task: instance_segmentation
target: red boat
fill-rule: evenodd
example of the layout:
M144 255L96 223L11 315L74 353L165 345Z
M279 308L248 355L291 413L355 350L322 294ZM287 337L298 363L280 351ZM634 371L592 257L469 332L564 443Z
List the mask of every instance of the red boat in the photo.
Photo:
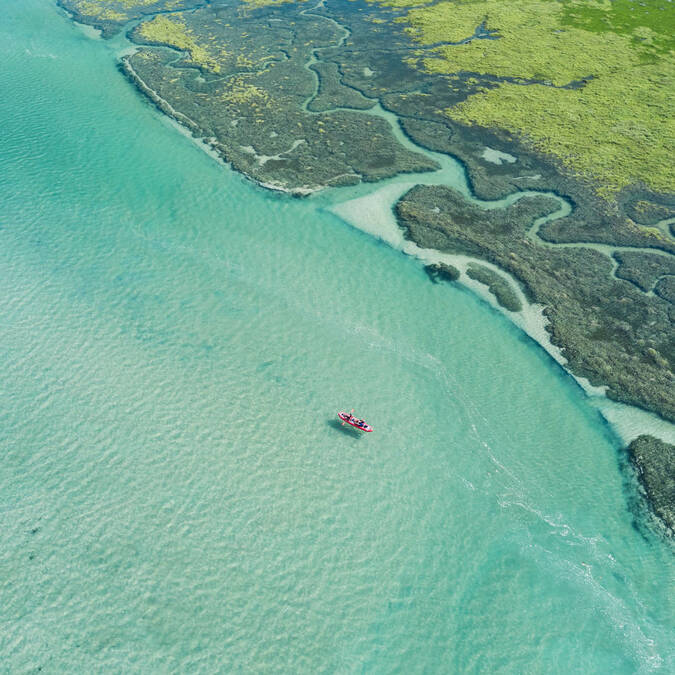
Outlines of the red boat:
M357 419L352 413L346 413L342 411L338 413L338 417L345 423L345 422L349 424L355 428L365 432L372 432L373 428L364 421L365 420Z

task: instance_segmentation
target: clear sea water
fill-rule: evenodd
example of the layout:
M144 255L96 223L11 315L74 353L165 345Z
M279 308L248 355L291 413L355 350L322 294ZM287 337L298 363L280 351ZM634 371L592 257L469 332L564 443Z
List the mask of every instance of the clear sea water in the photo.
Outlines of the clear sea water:
M88 37L47 0L4 0L0 6L0 555L0 672L335 672L339 673L536 672L630 673L675 670L675 561L671 547L639 527L617 440L572 380L500 315L465 290L430 283L419 264L343 223L313 200L296 200L265 191L214 161L155 112L118 73L114 48ZM361 438L335 424L336 410L353 407L376 428Z

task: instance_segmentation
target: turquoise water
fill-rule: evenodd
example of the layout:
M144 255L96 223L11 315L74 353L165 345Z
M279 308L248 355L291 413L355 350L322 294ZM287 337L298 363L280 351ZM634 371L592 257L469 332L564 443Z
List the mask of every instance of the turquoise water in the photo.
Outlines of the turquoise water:
M346 225L314 203L265 192L215 162L144 103L117 71L111 46L88 38L46 0L5 0L0 9L0 360L0 672L232 672L671 672L675 667L674 558L667 544L635 530L617 442L571 380L500 315L461 289L430 283L418 264ZM335 410L354 406L376 429L362 438L335 425Z

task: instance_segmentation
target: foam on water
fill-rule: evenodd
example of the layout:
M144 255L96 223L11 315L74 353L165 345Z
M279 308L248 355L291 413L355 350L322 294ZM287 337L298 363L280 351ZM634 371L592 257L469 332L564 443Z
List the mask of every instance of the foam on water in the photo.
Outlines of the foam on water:
M460 289L429 283L418 263L310 203L263 191L215 162L149 107L115 69L115 45L89 39L46 0L8 0L0 10L0 87L12 95L0 97L0 453L0 608L0 663L9 672L185 671L382 672L530 671L645 672L674 670L673 556L664 542L636 530L620 461L619 444L577 385L501 315ZM336 424L335 412L348 405L366 417L376 431L362 438Z

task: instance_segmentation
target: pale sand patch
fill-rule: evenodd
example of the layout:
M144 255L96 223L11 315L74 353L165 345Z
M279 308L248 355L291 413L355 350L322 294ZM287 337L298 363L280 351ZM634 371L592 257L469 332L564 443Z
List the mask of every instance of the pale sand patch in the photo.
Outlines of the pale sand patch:
M288 149L277 154L272 156L263 155L257 154L255 150L250 146L245 146L252 149L259 167L260 166L264 166L268 161L273 160L282 160L284 155L287 155L293 152L299 146L307 141L304 139L299 139L294 141ZM247 153L249 151L246 149Z
M602 397L592 401L623 441L627 444L643 433L647 433L660 439L665 442L675 445L675 425L668 422L649 412Z
M504 162L513 163L517 161L516 157L507 153L485 146L484 151L481 156L485 161L499 165L500 165Z
M90 25L77 22L73 17L73 24L86 36L91 39L102 40L102 31Z
M131 56L141 49L138 47L133 45L129 45L122 48L118 51L115 52L117 57L122 60L124 57Z

